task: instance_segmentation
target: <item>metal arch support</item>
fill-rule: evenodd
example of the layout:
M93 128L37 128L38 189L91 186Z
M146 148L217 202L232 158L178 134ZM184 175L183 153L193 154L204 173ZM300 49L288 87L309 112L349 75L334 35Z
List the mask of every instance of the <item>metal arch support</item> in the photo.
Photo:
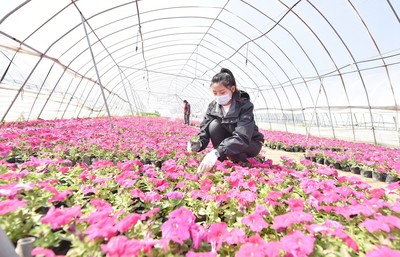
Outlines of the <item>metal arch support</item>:
M107 101L104 91L103 86L101 82L101 78L98 71L97 66L93 52L87 32L85 24L85 20L82 14L83 13L80 13L82 21L82 25L84 29L90 51L92 57L93 63L101 90L105 106L106 106L107 111L110 122L110 126L112 130L113 128L113 124Z

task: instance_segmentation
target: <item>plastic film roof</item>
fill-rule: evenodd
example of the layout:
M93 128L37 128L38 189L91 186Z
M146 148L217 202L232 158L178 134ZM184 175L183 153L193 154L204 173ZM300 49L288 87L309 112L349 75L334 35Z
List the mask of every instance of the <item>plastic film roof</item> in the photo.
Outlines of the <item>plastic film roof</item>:
M399 145L400 57L400 2L392 0L327 1L323 0L200 0L143 0L139 1L107 0L48 0L14 1L0 0L0 116L2 121L129 115L146 112L158 112L162 115L181 118L184 98L191 103L193 119L200 119L212 97L210 90L210 79L223 67L229 68L235 76L239 88L249 93L255 106L255 112L259 125L267 129L277 129L325 136L393 145Z

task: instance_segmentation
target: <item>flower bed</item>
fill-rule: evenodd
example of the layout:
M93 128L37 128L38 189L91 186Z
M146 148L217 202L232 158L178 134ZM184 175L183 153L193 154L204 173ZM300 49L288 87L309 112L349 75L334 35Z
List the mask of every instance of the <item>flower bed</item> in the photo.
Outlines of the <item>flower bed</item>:
M305 156L310 159L321 164L332 165L338 169L349 171L353 168L361 169L355 173L382 181L389 183L395 182L400 179L400 149L396 149L368 144L362 143L353 143L341 140L337 140L307 136L285 132L277 131L263 131L266 139L266 145L274 149L292 151L296 148L306 152Z
M229 161L219 163L208 173L197 176L196 171L203 154L189 154L185 152L186 142L197 130L170 119L143 118L114 118L115 128L110 130L107 119L87 119L4 124L1 128L0 145L0 225L14 243L20 238L31 236L36 237L34 254L38 256L66 255L73 256L270 256L398 256L400 247L400 201L387 198L389 194L399 194L399 186L396 182L386 189L370 189L369 185L356 178L339 177L335 170L304 159L299 164L287 158L283 165L275 165L269 160L260 163L261 158L249 159L249 164L235 164Z

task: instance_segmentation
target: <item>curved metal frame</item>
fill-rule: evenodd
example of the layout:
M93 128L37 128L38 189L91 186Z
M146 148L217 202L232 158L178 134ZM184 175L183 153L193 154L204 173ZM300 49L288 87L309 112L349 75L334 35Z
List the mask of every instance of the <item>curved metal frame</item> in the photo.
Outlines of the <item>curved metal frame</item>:
M343 68L338 65L333 52L328 49L319 34L295 11L300 0L289 6L282 0L278 2L285 12L277 18L272 17L253 4L244 1L240 2L274 23L263 33L252 23L229 9L230 0L219 6L184 5L154 9L140 13L140 1L134 0L116 6L111 6L86 18L79 7L79 2L73 1L63 6L25 38L20 40L2 31L1 35L18 43L20 49L27 48L37 55L37 60L25 77L2 118L3 122L12 109L18 97L32 78L44 58L53 61L40 85L32 104L32 109L36 107L39 96L48 92L47 98L40 110L37 118L41 118L55 93L64 92L57 111L63 119L70 111L74 100L82 106L75 105L74 116L80 117L85 107L90 109L89 115L103 115L103 106L112 103L113 111L108 111L109 115L126 113L129 108L130 113L145 111L146 107L142 94L152 95L162 93L179 101L179 95L188 89L186 96L195 99L200 99L198 107L206 104L206 98L193 95L204 95L206 88L202 85L210 80L212 71L223 64L241 72L235 73L236 80L249 82L245 87L262 97L265 107L259 108L267 111L276 110L283 114L291 112L295 127L294 112L301 111L304 124L307 124L305 111L311 106L305 106L299 91L299 85L305 86L316 113L317 103L308 84L315 79L319 80L327 105L327 115L334 139L336 117L332 116L332 111L338 107L331 106L323 81L324 77L338 77L343 88L350 113L353 140L357 140L353 119L353 109L358 107L352 105L347 85L344 80ZM65 10L73 6L82 16L82 20L48 45L46 49L42 52L29 45L29 40L32 36ZM333 65L334 71L322 74L305 48L291 32L291 28L280 23L289 13L297 19L299 24L313 35L312 40L321 46L321 53L325 53L328 61ZM325 14L310 0L302 1L314 10L325 22L352 60L364 90L375 144L377 141L370 96L359 64L364 60L356 60L347 43ZM316 75L312 78L304 76L302 69L295 64L295 57L289 55L279 43L278 39L269 37L269 32L277 27L301 49L300 54L308 61ZM395 95L392 73L388 69L389 64L376 41L365 21L354 4L349 0L348 5L362 24L361 29L367 33L379 56L376 60L381 61L393 97L397 120L399 124L398 100ZM82 38L78 39L57 57L52 57L47 54L60 42L81 27L86 23L89 29L85 36L93 35L95 39L82 49ZM186 8L211 8L219 11L214 17L188 15L184 16L157 17L151 20L142 20L141 15L152 15L163 10L185 9ZM200 24L185 26L204 32L177 32L182 26L172 26L144 31L141 29L149 24L166 20L178 19L198 19ZM91 26L91 20L111 11L130 7L137 12L107 22L95 28ZM274 51L282 55L299 77L295 79L285 68L272 51L263 48L262 42L256 42L261 38L267 40L275 47ZM139 41L134 42L135 35L116 40L110 45L103 44L105 40L128 30L137 30L136 38L140 37L140 51L129 53L129 49L135 49ZM258 32L260 36L251 38L243 31L223 19L223 12L234 16L237 22ZM53 71L54 65L60 65L63 69L51 90L44 90ZM116 31L112 31L99 37L97 33L111 25L125 20L130 22ZM18 9L35 0L26 0L0 19L0 26L8 18L18 13ZM186 42L179 42L174 38L159 42L164 38L180 35L199 34L199 38L194 37ZM227 43L234 39L222 29L226 28L241 39L237 48ZM96 45L103 50L93 53L92 59L80 58ZM168 51L169 47L178 49L180 45L189 49L179 52L180 56L173 51L161 54L160 49ZM6 76L19 52L17 49L2 76L2 81ZM387 4L399 23L400 19L390 0L383 2ZM60 63L61 58L69 56L71 52L75 52L68 64ZM294 107L289 99L295 95L301 107ZM229 56L218 51L221 45L233 53ZM96 87L106 90L108 95L103 94L104 101L100 101L101 95ZM266 96L276 100L277 106L270 106ZM241 59L246 60L246 66L236 62ZM255 81L256 76L265 83L260 84ZM289 87L294 91L289 95L285 87ZM79 78L67 76L68 72L71 72ZM246 55L239 51L247 46ZM99 65L97 80L93 77ZM69 81L67 86L62 84L63 79ZM106 86L100 86L102 77ZM288 104L289 108L283 107L283 101ZM400 130L397 131L400 145ZM85 95L77 95L81 92L89 93ZM175 87L175 93L168 92ZM31 110L28 119L34 115ZM273 85L271 78L278 82ZM268 71L270 78L263 71ZM286 118L285 126L288 131ZM270 130L272 125L269 120Z

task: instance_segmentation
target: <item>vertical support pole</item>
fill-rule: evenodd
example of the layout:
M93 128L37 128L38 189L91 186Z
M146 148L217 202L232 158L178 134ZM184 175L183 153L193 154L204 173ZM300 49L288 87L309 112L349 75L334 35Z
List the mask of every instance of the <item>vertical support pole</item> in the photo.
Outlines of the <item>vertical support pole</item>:
M113 128L113 124L111 116L107 102L106 96L105 95L103 86L101 82L100 76L98 71L97 66L93 52L89 38L85 24L85 20L82 14L83 13L80 13L82 21L82 25L84 29L88 44L89 49L91 54L93 63L96 73L100 87L101 91L108 115L110 122L110 126L112 130Z

